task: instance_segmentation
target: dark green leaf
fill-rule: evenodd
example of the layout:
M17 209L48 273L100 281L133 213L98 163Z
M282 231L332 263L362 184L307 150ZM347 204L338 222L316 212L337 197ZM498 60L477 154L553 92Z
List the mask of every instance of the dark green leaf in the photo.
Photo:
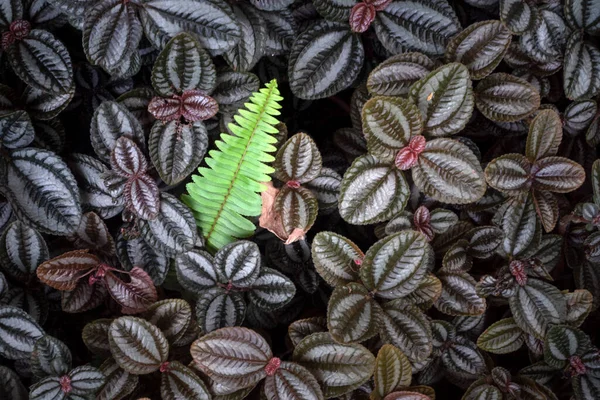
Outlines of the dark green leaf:
M519 349L525 341L525 334L522 329L518 326L513 318L506 318L498 321L489 326L479 337L477 340L478 347L488 352L495 354L502 354L511 353Z
M560 144L562 140L562 122L557 112L550 110L542 110L535 117L531 124L527 140L526 155L532 162L550 156L556 156Z
M36 341L30 356L30 364L32 373L38 378L44 378L48 376L61 376L67 374L71 368L72 360L71 353L66 345L56 338L46 335Z

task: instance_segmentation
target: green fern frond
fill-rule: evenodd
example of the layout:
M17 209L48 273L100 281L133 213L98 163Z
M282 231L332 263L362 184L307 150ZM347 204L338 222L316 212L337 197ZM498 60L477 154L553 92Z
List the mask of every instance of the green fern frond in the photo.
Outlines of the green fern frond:
M275 170L267 164L276 159L270 154L276 151L274 134L279 133L275 126L280 122L274 117L279 115L281 97L278 89L276 80L272 80L266 87L253 94L245 105L234 117L235 123L230 123L228 127L234 135L223 133L215 144L218 149L210 151L205 161L209 168L198 167L199 175L192 176L193 182L187 185L188 194L182 196L182 200L191 208L209 247L216 250L237 239L251 236L255 229L254 223L244 217L252 217L261 215L262 202L260 193L267 188L261 182L271 181L270 175Z

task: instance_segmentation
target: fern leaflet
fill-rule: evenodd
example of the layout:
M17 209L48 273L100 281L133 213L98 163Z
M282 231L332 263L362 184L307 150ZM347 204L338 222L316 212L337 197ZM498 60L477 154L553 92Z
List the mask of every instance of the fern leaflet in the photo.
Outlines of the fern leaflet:
M199 175L192 175L193 182L187 185L188 194L182 196L182 200L193 210L197 225L201 228L209 248L216 250L237 239L251 236L255 229L254 223L246 218L261 215L262 202L260 193L267 188L260 182L267 182L271 180L270 174L275 170L267 164L276 159L270 154L276 151L274 134L279 132L275 127L279 122L275 117L279 115L281 97L278 89L276 80L272 80L266 87L253 94L245 105L234 117L235 123L230 123L228 127L234 135L223 133L215 143L218 150L211 150L205 160L208 168L202 167L198 168Z

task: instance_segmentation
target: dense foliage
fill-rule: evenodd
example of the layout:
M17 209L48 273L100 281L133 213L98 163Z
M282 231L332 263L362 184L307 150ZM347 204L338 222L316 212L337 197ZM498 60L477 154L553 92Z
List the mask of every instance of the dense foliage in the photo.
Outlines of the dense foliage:
M228 400L255 399L280 400L600 400L600 160L597 154L600 137L600 0L0 0L0 400Z

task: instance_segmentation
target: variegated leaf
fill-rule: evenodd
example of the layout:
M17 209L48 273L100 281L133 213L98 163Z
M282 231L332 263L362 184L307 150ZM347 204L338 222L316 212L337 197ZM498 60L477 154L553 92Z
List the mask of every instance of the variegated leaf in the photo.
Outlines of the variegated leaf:
M457 336L454 340L443 353L441 358L445 369L449 375L449 379L471 381L479 378L486 374L487 370L486 360L475 344L462 336Z
M38 266L49 258L49 252L45 241L41 235L34 229L23 223L16 221L7 226L0 240L0 263L4 272L11 277L23 282L28 282L34 275Z
M417 307L402 299L397 299L383 305L383 310L380 333L383 342L392 344L401 350L413 363L418 362L422 362L431 355L432 347L432 335L431 324L424 313Z
M196 317L201 330L208 333L221 328L241 325L244 320L246 310L246 306L244 298L242 294L218 287L201 291L196 306Z
M579 327L584 321L592 310L594 297L593 297L592 293L584 289L578 289L566 294L565 295L567 306L566 322L575 327Z
M81 223L74 236L70 238L75 248L80 249L89 249L102 255L109 256L114 255L116 250L114 241L105 223L98 215L93 212L88 212L82 215Z
M389 96L398 96L408 94L410 86L415 82L424 77L434 69L434 62L424 55L420 53L404 53L393 56L384 61L375 68L369 75L367 82L367 87L370 93L374 95Z
M108 333L112 355L121 368L130 373L135 374L147 374L158 370L162 363L167 361L169 350L169 344L166 338L159 328L140 318L126 316L115 319L111 324Z
M86 54L91 63L100 66L110 73L118 70L121 64L129 60L137 49L142 36L142 28L134 5L120 0L109 0L96 3L86 11L83 30L83 47Z
M293 234L294 231L299 230L306 232L313 226L318 214L318 202L316 198L310 190L302 187L297 188L286 185L279 192L275 200L273 207L274 211L280 216L284 232L289 236Z
M267 37L267 26L260 13L254 7L241 3L232 6L234 18L241 30L241 38L235 46L224 53L223 56L226 61L233 70L245 72L251 70L256 64L262 56L265 49Z
M539 160L545 157L556 156L560 144L562 140L562 122L556 111L552 110L541 110L536 116L531 123L529 133L527 140L526 155L531 161Z
M525 32L534 22L534 17L532 9L528 3L522 0L500 0L500 19L514 35L519 35Z
M165 364L164 371L161 375L161 382L160 386L161 398L164 400L177 400L183 398L191 400L205 400L210 399L210 394L205 384L194 371L177 361L172 361Z
M431 399L428 395L416 392L411 391L407 390L405 391L396 391L386 396L383 400L429 400Z
M423 123L419 110L411 101L397 97L391 97L377 96L367 101L364 105L362 111L362 119L363 133L367 142L367 147L370 154L383 161L393 161L400 149L407 146L411 137L420 135L423 130Z
M320 384L325 398L340 396L357 388L364 383L372 376L375 365L375 358L368 349L358 344L342 344L335 342L328 333L315 333L301 340L294 350L293 360L310 371Z
M502 400L504 396L501 390L495 386L487 382L487 378L482 378L472 383L467 390L461 400Z
M50 33L44 30L34 29L23 39L17 41L7 49L8 59L14 71L25 83L37 89L59 95L69 92L73 86L73 73L70 55L64 45Z
M190 210L172 195L161 192L160 210L156 218L152 220L140 220L139 222L141 235L148 244L158 251L169 257L175 257L180 254L191 249L196 241L197 234L197 230L193 216Z
M288 72L292 91L297 97L308 100L317 99L327 97L344 89L354 82L362 66L364 57L364 49L358 35L353 33L345 24L331 22L322 20L315 23L295 40L290 54Z
M258 91L260 86L260 81L258 77L251 73L247 73L232 71L219 73L216 80L216 86L211 95L218 103L220 112L231 114L236 112L239 107L240 109L254 91Z
M352 8L356 3L350 0L314 0L314 7L318 13L326 19L331 21L342 22L348 22Z
M32 373L38 378L44 378L48 376L61 376L67 374L71 368L72 362L72 358L71 353L67 346L61 341L51 336L45 335L36 341L30 356L30 364Z
M202 160L206 152L208 145L208 138L206 128L202 121L183 124L180 120L173 121L163 122L157 121L153 126L149 138L148 144L150 157L162 180L169 185L176 185L189 176L198 166Z
M104 285L90 285L87 280L80 280L73 291L61 291L61 307L64 312L71 313L81 313L95 308L103 304L108 296L107 291Z
M576 356L581 363L581 357L588 351L592 349L592 345L589 337L584 332L572 327L564 325L551 326L548 331L544 343L544 361L549 365L557 369L562 369L570 363L573 364L577 361L571 358Z
M112 320L113 319L101 318L102 319L97 319L85 325L83 328L81 336L84 343L89 350L94 354L104 356L108 356L112 353L110 351L109 334L108 334Z
M116 251L122 266L127 270L131 270L136 266L142 268L152 279L155 285L159 286L165 281L169 268L169 259L164 255L153 248L149 245L141 238L132 238L127 240L120 234L117 239L117 246Z
M519 349L524 344L526 335L520 327L516 323L514 318L506 318L498 321L489 326L479 337L477 340L478 347L490 353L497 354L504 354L511 353Z
M596 0L567 0L565 4L565 17L568 24L574 29L583 29L591 35L596 35L600 34L600 3Z
M339 212L343 219L352 224L363 225L388 220L403 210L410 194L410 190L403 173L392 164L382 162L370 155L366 155L357 158L346 172L342 181L339 203Z
M373 25L378 38L389 52L393 54L399 54L404 50L421 52L429 56L439 56L443 55L450 39L462 29L453 8L445 0L412 0L410 1L393 1L383 10L378 12Z
M262 336L250 329L239 327L221 328L202 337L192 343L191 353L197 367L217 383L227 386L234 390L253 386L267 376L266 368L273 356L270 346Z
M287 362L283 361L274 373L266 377L264 385L264 394L267 400L323 400L324 396L317 380L306 368L292 362Z
M333 292L329 300L327 311L328 329L334 339L343 343L362 342L378 334L379 328L379 321L381 317L381 310L379 306L365 287L358 283L349 283L348 285L337 287Z
M468 253L473 257L481 259L485 259L491 257L496 249L500 246L504 237L504 234L500 228L489 226L483 226L471 230L468 235L469 238Z
M434 304L437 309L446 314L456 316L474 316L483 314L486 310L486 301L477 294L476 287L476 281L466 272L446 272L442 274L437 274L442 283L442 291L441 295Z
M277 310L287 304L294 297L296 290L294 283L284 275L274 269L268 268L262 268L257 278L252 284L252 289L248 294L249 299L257 306L267 311Z
M581 186L585 179L585 172L582 166L575 162L569 159L561 157L546 157L534 163L533 180L533 187L539 190L545 190L557 193L567 193L575 190Z
M33 384L29 389L29 400L43 400L47 399L58 400L67 400L67 395L62 389L61 381L60 380L61 378L52 376L54 377L48 377L44 379Z
M105 164L90 156L84 154L74 153L68 164L78 184L82 207L96 212L100 217L108 219L120 213L123 208L123 199L113 190L109 186L103 177L109 170Z
M144 132L140 123L136 118L125 106L120 103L109 101L104 101L95 110L92 119L90 130L91 143L96 153L101 160L106 162L110 162L110 156L116 145L117 139L121 137L126 137L135 142L135 144L143 150L145 149L145 137Z
M105 375L105 382L102 388L97 394L97 400L120 400L127 397L137 386L139 379L138 375L131 374L119 367L119 365L111 358L105 361L100 367L101 372Z
M442 284L440 280L432 274L427 274L420 283L415 290L405 297L406 300L413 304L422 306L429 308L437 299L441 294L442 288Z
M121 306L121 312L124 314L135 314L146 311L150 305L157 301L157 291L149 275L139 267L134 267L128 274L128 283L122 280L110 271L104 276L104 283L110 296Z
M248 241L237 241L221 248L216 254L214 259L214 263L216 267L217 276L220 282L224 284L231 284L236 287L249 287L255 282L260 273L260 267L261 257L259 249L255 243Z
M534 202L535 208L539 218L546 232L552 231L558 222L559 212L558 200L554 194L548 191L542 190L543 191L534 190L531 195Z
M231 48L238 43L241 37L241 32L229 5L221 0L142 0L139 12L140 19L146 36L156 48L163 48L170 39L180 32L185 31L196 34L198 39L204 48L218 54Z
M189 327L192 322L192 310L189 304L184 299L165 299L152 304L148 309L144 315L146 320L156 326L162 331L169 343L174 344L184 336L187 332Z
M43 263L36 270L37 277L45 284L59 290L74 290L77 284L78 280L90 270L99 266L101 262L99 258L85 250L77 250L75 251L67 252Z
M22 110L20 110L0 116L0 142L4 148L14 149L27 146L34 140L35 134L34 127L28 113Z
M119 137L116 141L111 153L110 163L113 171L123 177L128 178L132 176L138 176L144 174L148 168L147 162L144 155L134 141L126 137Z
M511 33L501 21L492 20L480 22L473 24L451 39L446 50L446 57L452 61L460 62L467 66L472 79L479 80L490 74L498 65L504 56L511 42Z
M204 50L193 35L183 32L172 38L166 45L159 55L152 70L152 85L157 94L164 97L181 94L185 91L197 89L207 94L213 91L216 84L216 71L210 55Z
M532 197L528 195L509 200L501 221L501 226L504 233L503 249L508 255L517 256L523 252L538 240L539 223L537 219Z
M288 54L290 50L297 33L296 31L297 25L291 11L286 9L276 12L259 12L266 25L267 31L267 35L264 53L270 56ZM264 1L256 0L258 1L253 0L251 2L256 5L259 1L262 5Z
M17 217L26 222L39 231L57 235L65 235L73 233L79 225L82 212L77 184L72 174L65 163L55 154L46 150L30 148L23 148L11 152L10 159L5 172L5 195Z
M434 254L424 235L415 231L404 231L384 238L375 244L366 252L360 272L361 279L368 291L374 291L376 295L387 299L391 299L407 295L417 287L427 272L433 262Z
M389 394L400 389L410 386L412 378L412 367L409 360L399 349L392 345L387 344L382 346L377 355L374 376L374 390L371 396L372 400L380 400Z
M306 184L305 187L308 188L317 199L320 212L328 212L337 208L338 200L341 186L342 176L334 170L330 168L324 167L316 178Z
M13 360L28 358L33 350L36 341L44 335L44 331L33 318L24 311L15 307L4 305L0 305L0 355L5 358Z
M79 396L81 397L92 396L105 384L105 378L102 372L93 366L88 365L84 365L75 368L69 372L67 376L69 377L71 390L70 389L71 396Z
M554 286L538 279L529 278L526 285L518 287L515 295L509 299L509 304L516 323L522 330L540 339L545 338L547 329L552 325L559 324L565 321L566 317L566 302L563 294Z
M484 195L486 188L483 171L477 158L467 146L456 140L444 138L439 138L427 142L425 149L419 156L417 163L412 169L412 176L415 184L422 192L436 200L446 203L458 204L472 203L478 200Z
M311 251L316 270L323 279L332 286L340 286L358 280L358 272L365 254L358 247L358 246L348 239L332 232L323 231L318 233L313 240Z
M563 115L564 121L564 130L571 135L576 135L585 131L594 119L598 109L598 106L596 102L592 100L583 100L581 101L575 101L570 103L565 110Z
M187 290L191 292L197 292L206 289L210 289L217 285L218 279L218 273L212 256L208 252L200 250L192 250L178 256L175 260L175 265L177 273L177 278L180 284Z
M18 375L14 371L9 368L4 366L0 366L0 396L3 398L17 400L28 400L28 394L27 390L23 385Z
M513 122L524 118L536 111L540 105L540 96L536 89L526 81L513 75L502 73L495 73L490 75L480 82L475 89L475 104L480 112L490 120L498 122Z
M585 40L581 32L575 31L570 37L567 43L563 64L564 74L563 83L563 87L566 97L572 100L579 100L591 98L600 93L600 78L598 75L600 72L600 48L595 44Z
M288 328L288 334L292 343L295 347L301 340L310 335L314 333L323 332L328 332L327 323L327 319L324 317L312 317L309 318L297 320L291 323Z
M492 160L486 167L485 172L485 177L488 183L491 187L508 195L513 196L528 191L531 185L531 181L530 177L533 163L524 156L520 154L506 154Z
M319 176L322 166L322 158L316 144L310 136L301 132L288 139L279 149L274 164L274 168L276 169L275 176L283 182L294 181L303 184L313 180Z
M22 1L15 0L11 0L3 4L3 6L0 10L0 26L3 30L7 29L12 21L19 20L23 18L23 6Z
M472 85L467 67L459 63L449 63L435 70L412 85L409 93L410 97L420 110L423 118L423 132L425 136L430 137L448 136L457 133L465 127L473 112L474 104Z

